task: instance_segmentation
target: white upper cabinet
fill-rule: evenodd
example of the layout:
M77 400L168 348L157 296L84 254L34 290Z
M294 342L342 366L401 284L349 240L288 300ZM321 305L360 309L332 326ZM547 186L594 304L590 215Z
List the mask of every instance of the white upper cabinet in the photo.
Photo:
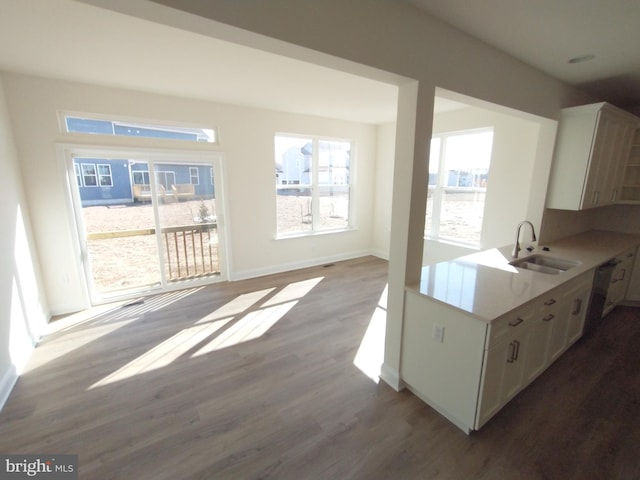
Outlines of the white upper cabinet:
M634 133L623 181L623 186L621 199L621 203L627 203L636 204L640 203L640 126L639 124Z
M596 104L563 109L559 125L549 189L547 197L547 207L568 210L581 210L613 204L620 200L625 170L633 136L638 120L635 116L607 103Z

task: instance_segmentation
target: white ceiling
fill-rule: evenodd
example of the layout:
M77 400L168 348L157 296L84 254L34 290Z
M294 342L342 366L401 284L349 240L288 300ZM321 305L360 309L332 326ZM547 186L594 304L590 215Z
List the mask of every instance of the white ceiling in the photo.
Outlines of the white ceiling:
M640 0L405 0L433 16L557 78L590 91L603 100L607 100L620 106L640 106ZM568 59L592 53L596 57L589 62L570 64Z
M377 124L395 120L397 88L392 85L137 18L72 0L0 0L0 69L36 75L255 107ZM602 98L622 106L640 105L640 0L404 0L472 35L558 78L600 93ZM588 53L596 54L595 60L581 64L567 64L568 58Z
M350 74L158 24L71 0L0 0L0 69L42 76L220 102L376 124L394 121L396 114L397 87Z

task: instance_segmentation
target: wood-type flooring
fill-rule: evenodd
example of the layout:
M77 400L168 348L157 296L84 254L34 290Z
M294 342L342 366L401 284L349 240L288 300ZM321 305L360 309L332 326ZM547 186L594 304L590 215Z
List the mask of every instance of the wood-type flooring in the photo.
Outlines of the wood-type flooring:
M218 284L145 298L143 303L99 309L53 321L52 332L42 339L0 415L0 453L78 454L80 479L172 480L189 479L558 479L640 479L640 309L619 306L591 336L582 339L479 431L467 436L408 391L396 392L380 380L377 384L353 363L364 350L363 342L384 315L383 293L386 283L387 263L372 256L250 280Z

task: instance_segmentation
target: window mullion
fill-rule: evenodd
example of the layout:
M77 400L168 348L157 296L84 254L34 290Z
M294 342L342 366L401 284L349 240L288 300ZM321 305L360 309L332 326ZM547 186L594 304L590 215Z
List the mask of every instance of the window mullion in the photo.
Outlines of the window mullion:
M312 231L317 231L319 228L320 208L318 180L319 182L319 141L317 137L312 140L312 159L311 192Z
M434 238L439 238L441 213L442 203L443 205L444 188L446 181L445 163L446 153L446 143L447 137L442 135L440 145L440 149L438 161L438 172L436 182L436 187L434 192L433 201L431 227L431 233Z

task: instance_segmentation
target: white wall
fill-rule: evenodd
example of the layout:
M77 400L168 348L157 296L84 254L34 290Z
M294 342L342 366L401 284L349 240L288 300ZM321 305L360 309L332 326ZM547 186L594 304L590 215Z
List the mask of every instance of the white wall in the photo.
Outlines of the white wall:
M426 161L431 133L434 91L437 87L551 119L557 119L561 108L594 100L525 64L440 22L416 9L407 2L388 0L323 0L322 4L295 0L272 0L268 2L249 2L170 0L114 2L110 0L82 0L86 2L202 34L234 41L330 66L338 66L353 73L366 71L375 76L370 67L387 72L404 77L399 81L399 102L395 152L390 249L388 314L384 372L389 373L385 379L396 387L398 377L391 379L399 370L405 285L419 281L422 260L424 213L426 194ZM534 203L529 208L535 212L544 201L544 192L535 192ZM168 5L177 10L163 10L159 4ZM541 150L538 154L546 162L550 161ZM544 164L540 172L544 175Z
M558 119L560 108L590 102L587 96L504 54L422 13L407 3L384 0L323 0L322 8L295 0L275 0L268 2L202 2L179 0L156 0L160 3L197 15L193 17L163 14L155 9L145 9L143 2L128 2L119 6L142 16L214 36L222 35L219 22L260 34L255 36L234 32L236 38L255 46L263 44L272 49L279 48L272 42L264 42L264 36L287 42L289 54L297 54L291 44L306 48L298 54L313 58L310 49L413 79L400 85L390 247L388 314L385 350L384 379L398 389L405 285L419 281L422 260L424 213L425 209L427 141L431 136L434 91L437 87L551 119ZM539 205L530 205L533 211L542 209L544 193L537 192L535 199ZM86 0L93 3L109 6L105 0ZM214 20L208 26L203 18Z
M176 148L223 151L227 196L231 278L241 278L347 258L369 253L372 247L374 191L376 180L376 126L368 125L158 95L5 73L4 82L23 174L27 180L25 187L33 212L33 226L41 256L42 270L51 308L54 313L71 312L87 306L78 259L77 241L62 169L55 155L55 145L60 142L87 142L86 135L61 133L58 120L58 110L112 115L116 118L137 118L213 126L219 129L220 145L215 147L200 144L190 145L174 141L166 144ZM353 197L355 231L279 240L275 240L274 136L276 132L316 135L352 139L356 146L354 199ZM104 145L127 145L157 147L157 140L91 136L91 140Z
M49 315L46 297L40 283L37 254L33 245L29 217L29 213L22 187L23 183L19 170L19 161L15 146L3 89L2 79L0 76L0 163L2 167L3 182L0 191L0 221L2 225L0 232L0 280L0 409L4 403L18 376L24 367L38 339L42 333Z
M554 128L556 122L532 116L527 116L517 113L497 112L484 107L469 106L465 108L434 115L433 134L492 127L494 131L492 154L480 247L485 249L507 245L514 243L516 226L523 220L528 219L534 224L538 233L543 213L543 204L531 200L536 198L535 191L546 191L550 165L550 159L540 158L537 154L538 150L552 151L553 143L540 132L544 128ZM474 249L432 241L425 241L423 256L423 264L429 264L454 258L472 252ZM534 175L537 166L542 172Z
M380 257L388 259L389 253L389 245L391 233L391 214L394 166L396 123L390 123L378 126L377 133L377 160L375 168L375 193L373 201L373 241L372 248L374 253Z

